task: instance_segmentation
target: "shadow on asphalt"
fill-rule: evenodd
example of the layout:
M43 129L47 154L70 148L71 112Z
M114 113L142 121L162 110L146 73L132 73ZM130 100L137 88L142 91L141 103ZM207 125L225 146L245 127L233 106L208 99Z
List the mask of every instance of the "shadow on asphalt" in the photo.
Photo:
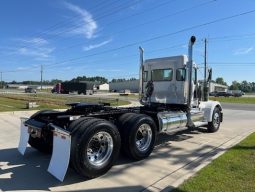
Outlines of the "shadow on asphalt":
M50 159L50 155L46 155L31 148L27 149L25 156L20 155L16 148L6 149L0 150L0 190L6 191L9 190L50 190L51 187L62 186L87 181L83 177L79 176L76 172L69 168L66 176L64 182L60 182L51 175L47 170ZM184 130L173 134L159 134L154 151L149 158L144 160L135 162L122 155L118 158L114 168L112 169L106 174L100 177L110 179L124 173L126 169L130 168L133 166L142 166L147 164L152 159L157 159L161 158L166 159L171 159L171 163L178 164L185 163L185 169L193 170L194 166L189 166L189 162L192 162L194 158L203 156L205 152L214 148L213 146L207 145L201 146L198 150L188 153L175 153L184 149L171 145L171 141L180 142L192 138L194 134L201 134L206 131L203 128L195 131ZM148 186L129 186L131 187L126 187L103 189L97 189L93 191L140 191L146 188ZM199 165L203 158L197 162ZM158 150L162 148L165 150Z

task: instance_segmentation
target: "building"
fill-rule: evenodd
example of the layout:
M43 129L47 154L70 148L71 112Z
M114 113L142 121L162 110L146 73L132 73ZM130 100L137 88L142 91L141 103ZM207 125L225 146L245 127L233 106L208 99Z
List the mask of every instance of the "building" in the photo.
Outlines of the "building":
M130 90L132 92L139 92L139 80L133 80L133 81L115 82L109 84L109 90L112 91L121 92L119 91ZM212 82L210 82L209 87L209 92L213 92L215 91L219 92L220 91L225 91L225 93L228 89L228 86L223 85Z
M130 90L132 92L139 92L139 80L131 80L131 81L115 82L113 82L109 83L109 90L112 91L120 92L126 90Z
M29 87L36 89L41 89L41 85L33 85L17 84L7 84L6 88L9 89L25 89ZM42 89L46 90L47 89L51 90L53 87L52 85L42 85Z
M105 91L109 91L109 84L107 83L103 83L105 84L101 84L98 86L98 90Z
M209 92L214 92L215 91L220 92L224 91L225 93L228 89L228 86L223 85L212 82L210 82L209 87Z

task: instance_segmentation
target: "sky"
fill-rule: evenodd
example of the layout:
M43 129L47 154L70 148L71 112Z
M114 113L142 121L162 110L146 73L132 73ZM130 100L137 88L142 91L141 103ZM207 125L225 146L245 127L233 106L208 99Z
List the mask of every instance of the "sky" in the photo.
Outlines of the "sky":
M145 59L180 55L187 54L187 47L190 36L195 35L197 39L194 49L194 60L201 68L198 73L203 76L204 54L204 39L207 38L207 58L208 64L213 70L213 78L222 77L229 84L235 80L239 81L246 80L251 82L255 80L255 0L249 0L236 1L230 0L106 0L36 0L1 0L0 5L0 72L2 72L2 80L8 82L30 80L40 81L40 72L42 67L44 80L58 79L69 80L78 76L103 76L109 79L138 77L139 69L139 46L143 47Z

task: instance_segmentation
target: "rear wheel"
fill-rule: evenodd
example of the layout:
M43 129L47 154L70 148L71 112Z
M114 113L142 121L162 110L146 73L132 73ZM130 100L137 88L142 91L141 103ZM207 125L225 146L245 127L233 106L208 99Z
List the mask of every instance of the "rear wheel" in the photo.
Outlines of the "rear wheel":
M212 118L212 122L209 122L207 128L208 132L212 132L211 133L218 131L218 130L220 126L220 114L221 116L220 112L221 114L219 107L215 107L214 111L213 112Z
M78 131L74 132L73 137L71 151L71 158L72 164L76 171L80 174L86 177L91 178L97 177L107 172L112 166L114 162L118 156L120 147L120 136L118 131L116 127L111 123L105 120L97 119L93 118L85 121L79 125Z
M120 126L122 139L122 143L123 149L126 155L133 159L138 160L144 159L150 155L154 147L156 136L156 126L152 118L146 115L142 114L132 114L134 115L129 115L126 121L125 120L121 126Z

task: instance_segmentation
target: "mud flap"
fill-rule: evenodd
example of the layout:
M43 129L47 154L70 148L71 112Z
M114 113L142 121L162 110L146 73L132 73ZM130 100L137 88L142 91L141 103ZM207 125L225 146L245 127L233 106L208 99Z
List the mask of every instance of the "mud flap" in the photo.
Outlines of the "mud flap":
M48 169L48 170L52 175L58 179L58 180L63 181L67 171L69 165L70 155L71 141L71 137L70 133L59 127L54 125L50 125L54 128L53 133L53 150L52 155Z
M24 125L24 123L28 118L23 117L19 119L21 120L20 132L20 138L19 142L18 151L23 155L24 155L27 147L29 137L28 128L28 127Z

